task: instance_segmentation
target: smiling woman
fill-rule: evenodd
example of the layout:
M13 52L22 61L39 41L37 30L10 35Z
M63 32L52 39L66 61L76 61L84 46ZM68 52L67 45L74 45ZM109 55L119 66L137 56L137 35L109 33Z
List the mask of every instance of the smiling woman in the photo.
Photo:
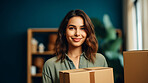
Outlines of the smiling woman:
M82 45L86 38L87 34L85 30L83 18L82 20L82 17L78 16L74 17L73 17L69 20L66 30L66 38L68 42L68 44L69 50L74 47L80 47L78 48L82 49L81 46L82 48L81 44Z
M46 61L44 65L42 74L43 76L43 83L59 83L59 71L64 70L77 69L81 68L94 67L107 67L107 63L106 60L102 54L98 53L97 54L98 47L98 43L95 35L94 28L94 27L90 19L86 13L84 11L80 10L76 9L78 10L71 10L65 17L61 23L61 24L58 31L58 37L56 41L55 50L56 53L55 54L56 56Z

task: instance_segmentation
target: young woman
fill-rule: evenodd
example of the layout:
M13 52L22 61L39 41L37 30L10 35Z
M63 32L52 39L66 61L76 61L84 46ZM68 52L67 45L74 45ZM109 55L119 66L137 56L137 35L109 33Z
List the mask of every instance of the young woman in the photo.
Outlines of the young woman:
M107 63L106 60L102 54L97 53L98 47L98 45L94 30L94 27L90 19L86 13L84 11L77 9L78 10L73 10L68 13L62 21L58 31L58 36L55 47L56 55L56 56L46 61L44 65L42 74L43 76L43 83L59 83L59 71L64 70L77 69L81 68L94 67L107 67Z

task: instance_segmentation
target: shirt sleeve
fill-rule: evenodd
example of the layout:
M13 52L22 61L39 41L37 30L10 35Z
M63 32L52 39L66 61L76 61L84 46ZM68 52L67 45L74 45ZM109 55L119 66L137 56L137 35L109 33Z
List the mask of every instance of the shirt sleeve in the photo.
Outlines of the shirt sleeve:
M96 63L98 67L108 67L108 65L106 59L102 54L98 53L96 55Z
M106 59L104 57L104 67L108 67L108 65Z
M54 83L52 81L51 74L50 65L48 61L46 61L43 67L42 76L42 82L45 83Z
M43 83L52 83L52 81L50 77L44 73L42 73L42 79Z

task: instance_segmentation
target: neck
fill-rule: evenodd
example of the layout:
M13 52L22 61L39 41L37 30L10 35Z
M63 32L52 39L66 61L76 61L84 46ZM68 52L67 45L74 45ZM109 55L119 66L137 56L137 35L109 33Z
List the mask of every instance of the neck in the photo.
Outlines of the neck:
M68 56L71 57L75 58L80 56L82 53L82 46L78 47L71 47L69 46L68 52Z

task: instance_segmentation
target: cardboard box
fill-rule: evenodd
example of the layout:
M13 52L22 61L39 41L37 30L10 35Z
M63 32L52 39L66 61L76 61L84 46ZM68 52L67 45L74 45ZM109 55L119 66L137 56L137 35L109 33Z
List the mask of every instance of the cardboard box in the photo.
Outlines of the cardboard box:
M91 67L91 68L75 69L71 70L67 70L61 71L59 72L60 78L60 83L114 83L113 72L113 68L105 67Z
M148 83L148 50L146 51L127 51L123 52L124 60L124 82L127 83Z

